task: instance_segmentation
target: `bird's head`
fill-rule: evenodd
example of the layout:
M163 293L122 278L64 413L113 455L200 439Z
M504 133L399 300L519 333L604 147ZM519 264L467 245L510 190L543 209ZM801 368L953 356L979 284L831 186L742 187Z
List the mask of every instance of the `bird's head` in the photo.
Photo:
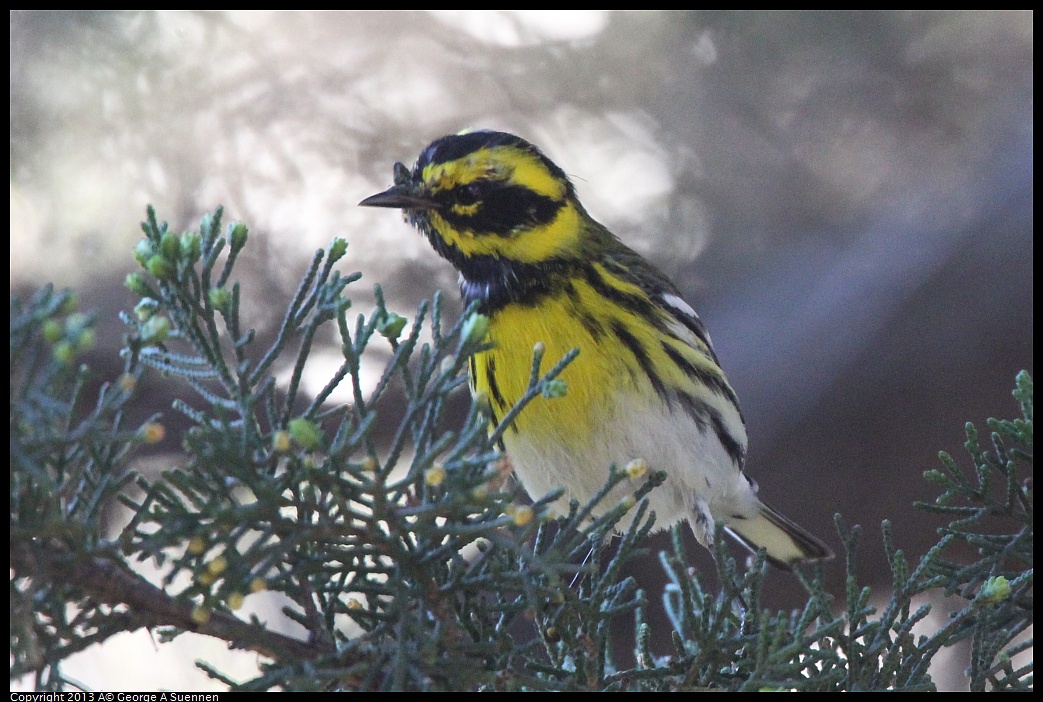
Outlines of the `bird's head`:
M574 186L562 170L530 143L514 135L495 131L476 131L442 137L423 149L412 171L399 162L394 165L394 186L359 203L363 206L401 208L407 220L428 238L438 253L452 263L466 278L477 272L483 275L499 266L536 265L579 257L587 215L576 198Z

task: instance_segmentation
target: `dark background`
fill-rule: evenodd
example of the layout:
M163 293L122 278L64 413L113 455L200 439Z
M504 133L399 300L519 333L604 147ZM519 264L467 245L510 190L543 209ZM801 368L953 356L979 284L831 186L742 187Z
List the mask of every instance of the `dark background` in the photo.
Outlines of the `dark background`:
M1031 12L671 13L584 12L366 13L15 12L11 14L11 289L24 290L48 281L78 289L84 306L101 309L101 341L89 362L114 369L122 332L115 312L134 303L121 281L136 266L131 255L147 202L176 229L192 228L217 203L253 229L241 272L249 321L264 335L277 320L312 252L339 235L351 242L342 270L365 273L353 296L358 311L372 304L371 284L381 283L391 306L407 316L436 289L454 291L454 273L395 215L355 207L357 201L389 185L394 160L410 163L432 138L470 126L511 130L535 142L574 178L588 211L670 274L708 325L720 358L743 404L752 443L748 468L768 501L840 549L832 514L864 525L860 578L885 587L889 580L878 533L881 519L893 521L897 543L915 558L932 542L938 523L910 506L935 494L921 476L943 448L960 456L964 422L1015 416L1011 391L1017 370L1032 369L1033 32ZM772 575L768 604L788 607L797 601L790 575ZM332 347L313 358L311 388L322 388L337 362ZM639 566L643 586L655 592L656 558ZM161 380L148 399L161 410L170 406ZM841 593L842 566L830 566L832 588ZM693 566L709 568L707 558L691 543Z

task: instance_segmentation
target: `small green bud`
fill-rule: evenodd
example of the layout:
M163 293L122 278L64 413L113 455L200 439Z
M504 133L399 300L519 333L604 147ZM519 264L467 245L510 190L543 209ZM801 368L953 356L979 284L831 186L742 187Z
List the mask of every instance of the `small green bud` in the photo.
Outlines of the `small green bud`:
M124 373L119 378L117 382L120 389L124 392L129 394L133 392L137 384L137 379L132 375L128 373Z
M207 563L206 567L208 571L215 575L218 575L224 572L228 566L228 559L222 555L217 556Z
M388 312L378 325L377 329L382 335L391 340L396 340L401 333L407 322L405 318L393 312Z
M627 463L624 469L630 479L638 479L644 476L648 470L648 464L646 460L642 458L636 458Z
M77 293L70 293L63 302L59 311L60 314L64 314L66 315L71 314L77 310L79 306L79 299Z
M519 526L523 526L531 522L536 513L530 505L522 505L512 504L507 507L505 514L512 519L515 525Z
M149 422L139 428L138 433L140 440L148 444L159 444L165 437L166 431L164 426L157 422Z
M333 240L329 249L329 257L330 261L337 261L345 255L348 244L345 239L338 237Z
M75 339L75 346L77 350L81 352L86 351L92 348L96 345L97 338L96 331L90 327L83 327Z
M154 292L145 279L140 273L135 272L127 275L124 282L124 286L137 295L144 297L154 296Z
M425 472L424 477L425 481L429 486L436 487L442 484L447 476L447 472L443 465L437 464Z
M75 313L68 316L64 324L64 329L61 336L67 339L74 353L82 352L93 347L96 342L96 332L90 327L88 315L80 313ZM66 355L64 350L61 355Z
M291 438L290 432L284 430L280 430L274 433L272 442L274 451L278 453L284 453L288 452L290 448Z
M86 314L79 313L75 313L67 317L65 324L66 333L70 336L75 336L84 328L88 326L89 320Z
M199 234L194 232L189 231L182 234L180 246L186 258L190 262L194 262L200 259L201 253L201 238Z
M155 249L151 241L144 239L138 242L134 249L134 254L135 258L142 266L146 266L148 261L155 253Z
M234 222L230 227L229 239L232 250L237 251L244 247L248 238L248 229L246 225L241 222Z
M172 328L172 324L168 318L161 316L154 316L145 322L141 328L141 336L143 341L147 344L158 344L163 342L168 336Z
M53 318L49 318L44 323L42 329L42 333L44 340L48 343L53 344L60 340L64 335L64 329L62 324L57 320Z
M160 305L158 301L150 297L143 297L134 308L135 315L140 322L147 322L158 310Z
M212 306L223 313L226 312L231 301L231 294L226 288L212 288L208 294L209 300Z
M302 418L296 418L289 422L288 427L290 434L297 443L307 450L315 449L321 446L323 438L323 434L318 426L309 420Z
M947 484L948 480L947 476L943 473L935 469L929 469L923 473L923 477L928 481L937 484L943 485Z
M488 334L489 326L489 319L486 315L475 313L467 318L462 324L460 333L462 342L465 346L473 347L481 344L485 341Z
M993 576L986 580L981 589L979 597L984 603L993 604L999 603L1009 599L1012 590L1009 581L1003 576Z
M180 237L174 233L168 231L162 235L160 246L160 253L166 259L171 262L176 262L180 256L181 248L181 244Z
M52 352L54 359L62 365L69 365L75 357L75 350L72 343L67 340L62 340L55 344Z
M176 266L161 255L155 255L149 259L146 265L146 269L156 278L162 280L170 280L174 278L176 274Z
M552 379L544 382L541 392L543 397L551 399L563 397L567 394L568 387L566 381L559 379Z

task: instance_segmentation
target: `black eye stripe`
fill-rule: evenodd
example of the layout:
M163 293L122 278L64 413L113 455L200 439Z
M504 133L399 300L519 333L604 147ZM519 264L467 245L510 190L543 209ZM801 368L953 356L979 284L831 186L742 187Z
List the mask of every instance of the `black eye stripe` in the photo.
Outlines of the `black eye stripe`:
M488 182L476 189L477 183L466 186L459 186L436 195L435 199L444 206L439 213L453 229L470 231L480 235L488 234L504 236L520 230L547 224L554 220L564 203L540 194L522 186L515 186ZM481 202L475 213L461 214L452 210L454 204L469 206Z
M469 206L481 201L489 190L489 184L481 181L465 185L453 189L451 192L455 197L457 202L462 205Z

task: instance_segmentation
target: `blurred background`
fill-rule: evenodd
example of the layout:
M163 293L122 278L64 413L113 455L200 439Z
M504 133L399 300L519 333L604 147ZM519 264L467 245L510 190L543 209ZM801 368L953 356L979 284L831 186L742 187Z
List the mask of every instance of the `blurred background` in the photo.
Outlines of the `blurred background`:
M534 142L573 177L588 211L670 275L703 318L743 406L751 440L748 470L769 502L840 549L832 515L864 526L859 573L865 582L890 583L880 543L880 521L892 520L897 544L915 558L932 542L939 523L912 509L912 501L937 494L921 477L943 449L962 457L963 422L1015 416L1014 375L1032 367L1033 30L1031 12L369 12L19 12L11 12L11 291L24 292L46 282L77 288L84 307L101 310L99 341L89 363L116 373L122 329L115 313L135 303L121 281L137 266L131 254L147 202L176 230L189 229L218 204L252 230L240 269L248 318L262 336L277 322L313 252L341 235L351 243L341 269L365 274L352 296L358 311L372 305L372 285L380 282L391 307L410 317L419 301L441 288L458 311L453 270L392 212L355 207L359 200L390 185L393 161L411 162L433 138L473 126L512 131ZM110 690L207 685L159 680L159 668L130 666L121 652L85 665L84 677L110 666L130 678L90 683ZM312 359L313 389L322 388L338 361L332 345ZM799 601L791 575L776 574L769 605L784 607ZM654 593L659 568L652 554L636 575ZM141 414L170 407L161 382ZM834 592L841 593L843 562L828 567ZM692 565L713 568L692 542ZM127 650L154 650L146 633ZM196 638L189 658L207 655Z

